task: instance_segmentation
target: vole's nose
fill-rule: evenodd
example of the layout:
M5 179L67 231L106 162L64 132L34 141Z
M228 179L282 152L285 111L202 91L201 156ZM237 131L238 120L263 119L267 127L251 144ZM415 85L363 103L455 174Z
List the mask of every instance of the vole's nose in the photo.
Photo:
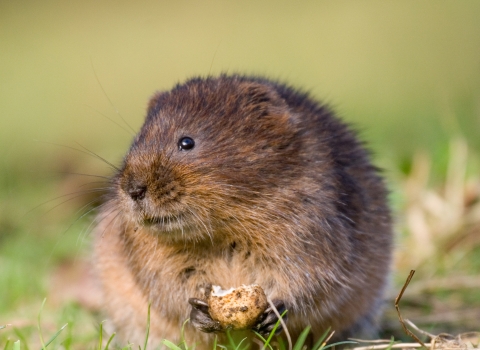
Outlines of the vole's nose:
M126 189L127 194L135 201L139 201L144 199L147 191L147 186L137 183L129 183Z

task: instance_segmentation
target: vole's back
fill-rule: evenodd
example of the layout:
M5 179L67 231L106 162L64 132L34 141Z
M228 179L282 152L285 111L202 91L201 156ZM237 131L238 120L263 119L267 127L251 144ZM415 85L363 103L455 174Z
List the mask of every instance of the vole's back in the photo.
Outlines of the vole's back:
M146 120L125 158L122 168L112 181L113 192L100 217L101 221L97 229L96 248L99 276L104 288L106 308L115 326L125 339L140 341L143 337L148 301L152 303L152 344L163 338L178 339L181 324L189 315L188 297L202 298L202 288L211 283L227 288L243 284L260 284L269 298L283 300L288 310L287 328L294 336L310 324L315 338L330 326L344 336L371 329L379 310L388 273L391 253L391 221L383 182L364 148L351 131L326 108L288 87L262 79L237 76L221 76L217 78L193 79L151 99ZM187 326L187 337L204 341L213 338Z

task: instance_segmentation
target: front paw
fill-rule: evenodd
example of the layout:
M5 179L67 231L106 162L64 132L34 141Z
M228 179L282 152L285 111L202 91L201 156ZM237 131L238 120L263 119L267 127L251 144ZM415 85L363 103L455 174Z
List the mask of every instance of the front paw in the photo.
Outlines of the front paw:
M263 336L268 336L272 331L278 321L278 317L273 310L270 304L268 307L260 317L256 324L253 328L253 330ZM284 302L280 300L273 300L272 302L279 314L281 315L285 312L286 308ZM281 322L276 329L274 334L279 334L283 328ZM282 316L282 320L286 321L287 316L286 314Z
M207 333L218 332L223 332L224 330L218 321L214 321L211 317L209 311L209 307L206 301L200 299L194 298L190 298L188 301L192 308L190 315L190 321L193 326L199 330Z

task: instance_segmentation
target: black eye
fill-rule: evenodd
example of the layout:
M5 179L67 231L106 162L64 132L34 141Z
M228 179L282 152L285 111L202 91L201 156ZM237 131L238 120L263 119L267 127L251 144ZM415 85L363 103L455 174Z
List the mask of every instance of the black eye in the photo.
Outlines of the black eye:
M193 149L195 145L195 141L192 138L188 137L183 137L178 141L179 150L187 151Z

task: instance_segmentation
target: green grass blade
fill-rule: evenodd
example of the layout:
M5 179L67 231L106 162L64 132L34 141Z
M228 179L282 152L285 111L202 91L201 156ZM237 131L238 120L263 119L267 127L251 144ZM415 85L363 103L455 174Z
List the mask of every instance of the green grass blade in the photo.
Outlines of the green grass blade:
M45 345L44 348L44 349L55 340L58 336L68 325L68 323L67 323L59 329L48 341Z
M74 321L72 318L70 323L69 321L68 324L67 329L63 340L62 341L62 349L65 350L71 350L72 344L74 341L72 334L73 327Z
M259 338L260 338L260 340L264 343L267 341L261 334L255 331L253 331L255 335Z
M264 344L262 348L263 349L269 348L267 349L272 350L273 350L272 346L269 344L270 340L269 339L265 339L262 335L256 332L254 332L260 339L263 343Z
M228 340L231 348L234 349L236 348L236 346L232 336L231 337L231 332L228 328L226 332L227 338Z
M330 332L330 327L327 328L327 329L318 340L314 345L312 348L312 350L316 350L321 349L323 350L322 344L323 346L326 344L323 344L325 340Z
M322 350L328 349L328 348L340 345L347 344L358 344L358 342L352 341L340 341L342 342L338 342L336 343L330 344L322 348Z
M104 321L100 322L99 334L98 349L99 350L101 350L102 345L103 341L103 322Z
M38 315L37 324L37 328L39 333L40 341L42 346L42 350L43 350L46 348L43 337L41 329L41 314L46 301L46 298L44 298Z
M387 349L384 350L391 350L394 344L396 343L394 339L394 335L393 337L392 335L391 340Z
M13 350L20 350L20 340L17 340L17 341L13 343Z
M147 348L148 341L149 337L150 327L150 317L151 307L151 303L150 301L148 305L147 320L147 327L145 339L144 346L143 350L146 350Z
M250 348L251 346L251 345L247 343L248 344L244 344L246 345L240 350L246 350Z
M235 350L239 350L241 345L242 345L242 343L248 338L243 338L236 347ZM248 344L247 347L248 349Z
M279 319L270 333L269 336L265 342L264 340L264 348L268 347L271 349L273 348L269 345L271 340L272 340L278 327L279 327L281 323L280 319ZM286 310L280 315L282 319L284 316L288 311L289 310ZM259 334L255 332L258 336L263 339Z
M5 350L6 350L10 342L10 341L11 340L7 339L4 349Z
M309 324L302 332L298 338L293 348L293 350L301 350L303 346L310 331L311 327Z
M278 343L277 349L280 350L287 350L288 346L286 345L285 341L282 337L278 337L280 338L277 338L277 345Z
M108 350L108 348L110 344L114 337L115 337L116 333L113 333L110 337L108 341L107 342L106 346L105 346L104 350Z
M162 342L162 344L169 348L169 349L174 350L183 350L183 349L172 342L168 340L164 339Z
M240 344L235 344L235 341L231 334L231 330L229 329L227 329L226 333L229 344L232 350L239 350L241 345L247 338L243 338L239 343Z
M184 350L191 350L195 349L195 344L191 347L188 346L186 341L185 334L185 329L186 325L190 320L188 317L183 323L181 328L180 337L181 342L180 344L181 348L183 343L183 346Z
M14 327L14 332L17 336L23 343L24 345L24 350L29 350L29 348L27 344L27 341L25 336L19 329L15 328Z

